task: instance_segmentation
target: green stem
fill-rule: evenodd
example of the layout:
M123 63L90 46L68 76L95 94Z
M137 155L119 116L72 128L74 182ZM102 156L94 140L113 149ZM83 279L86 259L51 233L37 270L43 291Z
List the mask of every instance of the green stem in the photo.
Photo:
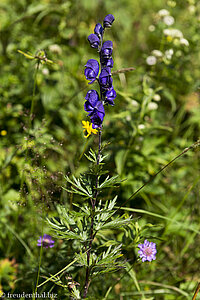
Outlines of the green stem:
M34 77L33 95L32 96L31 107L29 117L29 123L28 130L32 129L31 128L34 108L35 100L35 94L37 82L37 74L39 69L40 61L41 60L38 60L36 66Z
M96 188L93 201L92 202L92 212L91 221L90 234L90 238L88 247L87 252L87 262L86 275L83 298L86 298L87 296L89 285L91 280L90 279L91 268L90 267L90 257L91 253L92 243L96 234L95 232L94 234L94 217L95 207L98 195L99 176L97 173L96 180ZM101 129L99 132L99 142L98 151L97 162L97 166L98 166L100 162L101 148Z
M37 81L37 75L39 68L40 61L38 59L36 66L34 77L34 81L32 97L31 106L29 117L28 128L28 137L26 141L26 147L25 158L25 162L27 161L28 153L28 145L30 133L30 131L32 124L32 120L34 108L35 96ZM20 186L20 191L22 194L23 190L23 187L25 179L24 168L22 171Z
M38 287L40 272L41 262L42 260L43 246L41 246L40 251L39 263L37 277L35 291L34 295L33 300L35 300L35 295L37 291ZM43 239L43 234L42 237Z

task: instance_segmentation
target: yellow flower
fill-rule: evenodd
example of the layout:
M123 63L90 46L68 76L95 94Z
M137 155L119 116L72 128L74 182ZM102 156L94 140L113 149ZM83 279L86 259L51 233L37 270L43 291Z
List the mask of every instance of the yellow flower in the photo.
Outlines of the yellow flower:
M5 130L1 130L0 134L3 136L7 135L7 131Z
M89 134L83 136L86 138L90 135L91 135L91 133L97 134L98 132L97 130L92 128L92 123L91 123L88 121L82 121L83 127L84 131L83 129L84 133L85 131Z
M170 36L167 36L167 41L170 42L174 39Z

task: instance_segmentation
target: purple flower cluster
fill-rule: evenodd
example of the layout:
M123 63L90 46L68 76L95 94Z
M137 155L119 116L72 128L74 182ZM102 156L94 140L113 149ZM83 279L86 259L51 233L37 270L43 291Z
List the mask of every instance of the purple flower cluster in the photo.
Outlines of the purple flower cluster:
M138 253L140 256L141 259L142 257L142 262L155 260L156 259L156 255L157 251L156 248L156 244L152 242L149 242L147 239L146 241L145 239L144 244L140 244L137 246L141 249L138 252Z
M111 69L114 63L112 57L113 45L112 41L105 41L103 44L103 37L105 28L110 28L115 19L113 15L110 14L105 17L103 22L103 26L99 23L97 23L94 29L94 33L93 33L88 36L88 40L92 48L97 48L99 53L100 59L100 68L98 60L93 59L89 59L85 66L85 72L84 72L86 79L90 81L89 84L91 84L97 81L100 87L100 98L97 91L93 90L89 90L85 98L86 100L84 108L91 120L93 128L101 128L105 114L104 108L104 104L114 105L114 100L116 97L116 92L112 86L113 80L111 74ZM100 75L99 72L99 67L100 69Z
M55 246L54 245L55 242L50 235L44 234L45 235L41 236L40 237L37 242L38 242L37 245L37 246L41 247L41 246L45 248L49 248L47 247L51 248Z

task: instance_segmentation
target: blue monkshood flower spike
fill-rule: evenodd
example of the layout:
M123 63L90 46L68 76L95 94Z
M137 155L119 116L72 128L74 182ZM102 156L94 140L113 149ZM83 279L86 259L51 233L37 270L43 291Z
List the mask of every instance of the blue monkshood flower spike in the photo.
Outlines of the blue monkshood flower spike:
M104 28L108 28L112 26L112 22L113 23L115 19L113 15L112 14L108 14L104 19L103 24Z
M99 77L99 82L103 89L110 89L112 86L112 81L113 81L111 77L111 71L109 67L106 67L102 69L100 74Z
M111 90L106 90L105 93L103 93L105 101L105 103L113 106L114 105L114 101L113 101L116 97L116 90L115 92L114 88L109 89Z
M92 48L98 48L100 43L99 37L95 34L91 34L88 36L88 40Z
M102 125L103 119L105 115L104 107L102 103L99 99L99 96L96 90L91 90L89 91L88 91L86 96L85 99L87 100L84 105L84 108L87 113L88 111L88 115L89 115L94 126L92 127L95 128L99 127Z
M113 48L113 44L111 40L110 42L109 40L105 42L104 42L101 50L101 54L104 58L108 58L111 57Z
M37 246L41 247L41 246L45 248L49 248L47 247L51 248L54 247L54 243L55 243L53 239L52 241L52 237L50 235L44 234L45 235L41 236L40 237L37 242L38 242Z
M156 244L152 242L149 242L147 239L146 241L145 239L144 244L140 244L137 246L141 249L138 252L139 255L140 253L140 258L142 258L142 262L155 260L156 258L156 256L155 256L157 252L156 248Z
M94 33L100 38L102 37L103 33L103 28L101 24L99 23L97 23L94 29Z
M98 77L99 69L99 64L97 60L93 59L89 59L86 64L85 66L85 70L84 74L85 74L87 80L90 80L89 84L93 83L96 79L97 75Z

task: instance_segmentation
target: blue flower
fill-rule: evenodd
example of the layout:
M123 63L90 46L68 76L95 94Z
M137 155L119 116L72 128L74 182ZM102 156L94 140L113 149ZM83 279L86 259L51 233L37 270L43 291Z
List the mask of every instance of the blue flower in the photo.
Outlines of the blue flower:
M111 57L113 48L113 44L111 40L110 42L109 40L105 42L104 41L101 51L101 56L105 58L107 58Z
M91 117L91 121L93 124L93 128L95 129L101 127L105 113L104 114L97 112L99 111L94 111L93 115Z
M155 260L156 258L156 256L155 256L157 252L156 248L156 244L152 242L149 242L147 239L146 241L145 239L144 244L140 244L137 246L141 249L138 252L139 255L140 253L140 258L142 258L142 262Z
M91 121L94 125L93 128L96 128L102 125L103 119L105 115L104 107L102 103L99 99L99 96L96 90L91 90L89 91L88 91L85 98L86 100L84 107L85 111L88 112L88 116L90 116L91 120Z
M90 34L88 37L88 41L89 41L91 47L94 48L98 48L100 43L100 41L98 35L94 34Z
M113 23L115 19L113 15L112 14L108 14L104 19L103 24L104 28L108 28L112 26L112 22Z
M113 87L111 89L107 90L104 91L106 92L103 92L104 99L106 104L112 105L112 106L114 105L114 101L113 101L116 97L116 92Z
M110 89L112 86L112 81L113 81L111 77L111 71L109 67L106 67L102 69L100 74L99 77L99 82L103 89Z
M99 23L97 23L94 29L94 33L100 38L102 37L103 33L103 28L101 24Z
M104 68L107 67L108 67L112 68L114 63L112 57L111 58L107 58L101 57L101 63Z
M93 83L96 79L97 75L98 77L99 69L99 65L98 61L95 60L95 59L92 59L88 60L88 61L85 66L86 67L85 70L84 74L85 74L87 80L90 80L89 84Z

